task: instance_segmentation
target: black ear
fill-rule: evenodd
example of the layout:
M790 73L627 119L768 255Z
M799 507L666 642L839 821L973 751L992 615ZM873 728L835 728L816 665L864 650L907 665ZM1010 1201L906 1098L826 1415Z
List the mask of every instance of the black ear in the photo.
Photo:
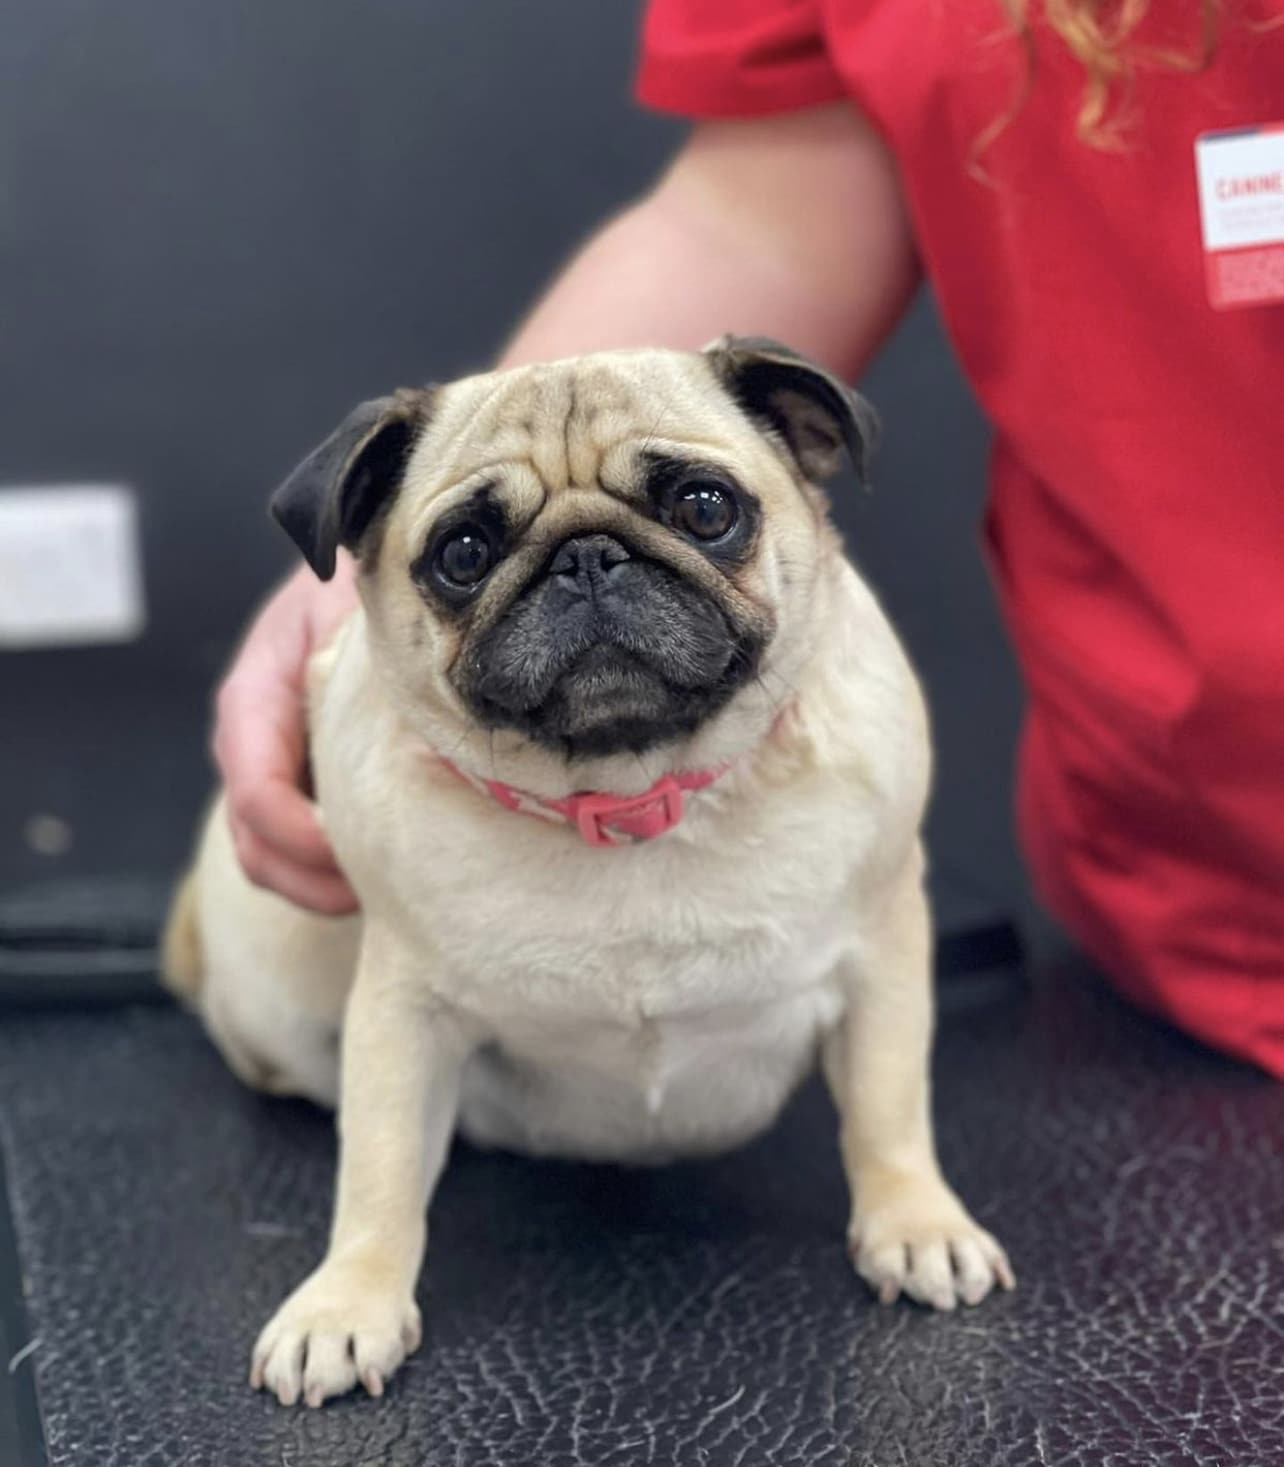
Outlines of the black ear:
M329 580L334 575L338 546L354 550L398 489L409 453L427 417L430 391L402 389L391 395L359 404L339 427L297 466L271 497L270 510L320 579Z
M839 472L845 451L862 482L880 431L876 412L868 402L839 378L783 345L767 338L725 335L705 350L714 371L728 392L749 416L780 433L806 479L821 483Z

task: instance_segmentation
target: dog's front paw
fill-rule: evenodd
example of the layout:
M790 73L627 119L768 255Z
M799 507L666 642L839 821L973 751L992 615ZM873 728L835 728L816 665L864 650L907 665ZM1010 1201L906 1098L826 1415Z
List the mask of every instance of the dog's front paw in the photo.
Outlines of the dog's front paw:
M287 1299L261 1333L253 1350L250 1386L271 1391L282 1405L292 1406L302 1397L310 1407L319 1407L326 1399L349 1392L359 1380L371 1396L382 1396L386 1382L422 1341L420 1313L412 1298L397 1296L356 1266L325 1263Z
M891 1304L903 1293L921 1303L942 1310L952 1310L959 1303L978 1305L998 1283L1005 1291L1015 1288L1015 1277L1005 1251L994 1237L975 1223L950 1188L933 1178L879 1189L859 1211L849 1234L849 1247L857 1270L883 1304Z

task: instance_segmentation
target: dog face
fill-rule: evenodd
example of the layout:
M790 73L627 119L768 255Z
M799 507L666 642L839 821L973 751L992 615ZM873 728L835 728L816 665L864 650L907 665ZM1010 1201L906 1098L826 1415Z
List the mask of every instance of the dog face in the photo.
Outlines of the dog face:
M607 759L679 744L752 702L760 720L779 702L806 644L815 586L834 545L816 483L838 469L845 450L861 469L875 429L869 407L830 375L773 343L726 338L702 354L655 351L609 353L490 375L364 404L288 478L273 500L273 512L321 577L331 574L340 544L358 556L373 653L406 712L436 739L480 730L575 760Z

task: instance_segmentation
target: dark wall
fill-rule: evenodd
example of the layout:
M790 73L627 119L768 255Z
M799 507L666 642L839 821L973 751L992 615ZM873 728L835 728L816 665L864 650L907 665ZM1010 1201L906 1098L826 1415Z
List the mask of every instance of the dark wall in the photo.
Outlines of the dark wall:
M244 0L13 0L0 45L0 483L95 478L131 483L141 498L150 625L144 640L128 647L0 655L0 880L121 868L162 869L179 859L207 776L202 747L207 692L253 602L288 563L286 543L264 520L264 495L282 473L359 396L484 364L541 282L594 221L647 183L682 132L629 104L634 7L553 0L276 0L271 6ZM899 622L930 685L942 752L932 835L938 860L985 887L1016 890L1006 782L1018 699L976 550L985 440L926 308L919 308L866 385L887 420L875 497L859 504L846 492L837 512L855 552ZM56 860L28 850L22 827L38 811L68 820L75 844Z

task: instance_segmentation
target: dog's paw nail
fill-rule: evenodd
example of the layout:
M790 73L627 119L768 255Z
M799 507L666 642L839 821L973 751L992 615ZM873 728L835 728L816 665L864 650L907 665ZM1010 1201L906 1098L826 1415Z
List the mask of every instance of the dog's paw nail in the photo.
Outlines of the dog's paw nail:
M878 1292L879 1303L884 1306L890 1306L896 1303L900 1295L900 1286L893 1280L888 1280L881 1285Z
M318 1385L314 1385L308 1389L306 1396L306 1403L309 1408L316 1409L322 1406L325 1398L323 1386Z
M384 1380L377 1369L371 1368L363 1375L363 1383L368 1394L374 1398L380 1398L384 1393Z

